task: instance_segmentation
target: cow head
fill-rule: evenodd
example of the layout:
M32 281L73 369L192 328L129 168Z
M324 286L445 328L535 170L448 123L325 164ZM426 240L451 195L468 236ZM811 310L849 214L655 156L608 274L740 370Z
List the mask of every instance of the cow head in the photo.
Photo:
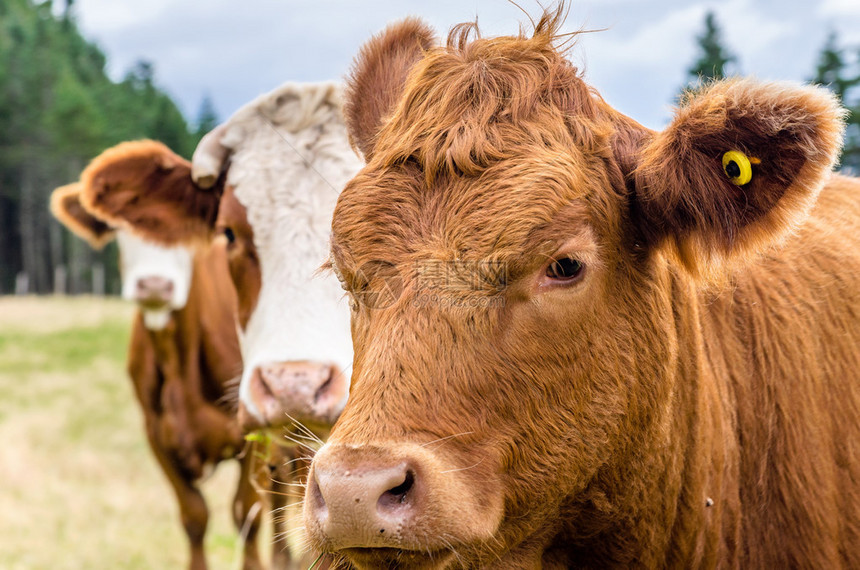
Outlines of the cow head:
M680 355L686 339L678 305L702 280L740 264L777 241L804 218L832 167L841 136L841 114L834 98L820 89L739 81L716 83L687 101L665 132L651 132L609 107L585 82L556 46L563 7L539 20L533 35L470 40L471 25L455 27L445 47L434 47L433 32L414 19L393 26L363 46L349 82L346 107L350 136L368 162L341 194L333 218L332 263L353 303L354 364L350 399L329 440L313 460L304 506L309 537L318 550L340 553L358 568L528 567L576 565L575 552L590 555L589 539L629 522L652 488L677 483L671 476L676 388L694 362ZM750 164L722 165L728 150L748 158ZM737 175L740 168L753 170L751 181ZM657 538L629 536L631 543ZM383 306L375 301L396 292Z
M116 237L119 248L123 298L136 302L140 307L146 327L152 330L161 330L166 326L172 310L179 310L185 306L190 288L192 264L192 253L186 246L166 247L144 240L128 230L117 228L90 213L80 202L83 184L78 182L55 189L51 199L51 210L55 217L74 233L86 241L95 249L100 249ZM115 160L116 156L111 150L93 161L97 166L103 161Z
M334 275L319 269L328 258L331 214L342 186L360 167L360 161L350 147L342 117L340 88L333 84L288 84L255 100L203 138L190 164L144 143L136 143L145 153L146 174L133 184L118 182L107 169L86 179L88 207L107 219L120 219L138 234L166 245L216 239L227 251L232 279L238 293L240 340L245 368L240 387L240 419L248 430L291 423L295 420L318 425L331 425L346 402L352 353L347 302Z

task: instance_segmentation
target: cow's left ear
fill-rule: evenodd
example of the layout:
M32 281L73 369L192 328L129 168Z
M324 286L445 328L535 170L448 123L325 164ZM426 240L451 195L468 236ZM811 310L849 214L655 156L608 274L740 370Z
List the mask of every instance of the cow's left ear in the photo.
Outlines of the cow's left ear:
M842 144L844 112L835 97L822 88L739 80L715 82L698 93L690 94L667 129L643 141L632 164L636 207L640 214L641 230L648 244L668 243L675 250L681 263L694 274L717 270L725 260L762 250L786 235L805 218L830 174Z
M105 151L93 160L81 175L82 188L81 201L86 209L115 227L129 230L146 240L165 246L184 245L208 241L212 236L221 194L221 188L203 189L194 183L191 174L191 163L173 152L162 143L150 140L141 140L121 143Z
M50 201L50 209L55 218L76 235L86 241L95 249L101 249L115 237L115 231L111 226L94 216L84 208L80 201L80 197L83 186L79 181L55 189L52 193Z

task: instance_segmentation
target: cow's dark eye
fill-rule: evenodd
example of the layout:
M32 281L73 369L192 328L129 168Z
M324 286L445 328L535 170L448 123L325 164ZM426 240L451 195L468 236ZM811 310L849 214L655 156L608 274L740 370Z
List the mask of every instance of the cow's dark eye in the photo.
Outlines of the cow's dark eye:
M570 281L580 276L584 268L584 264L578 260L570 258L563 258L552 262L547 268L546 275L549 279L562 282Z
M226 238L228 243L230 244L234 243L236 238L234 233L232 229L228 227L229 228L224 228L223 233Z

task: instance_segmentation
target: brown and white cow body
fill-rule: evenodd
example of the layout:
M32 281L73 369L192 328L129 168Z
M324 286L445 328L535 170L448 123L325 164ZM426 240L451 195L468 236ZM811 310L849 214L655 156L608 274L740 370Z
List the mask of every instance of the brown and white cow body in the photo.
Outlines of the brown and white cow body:
M303 84L288 83L246 105L204 138L193 155L192 182L187 176L187 167L168 160L164 166L150 149L140 146L138 160L148 172L143 182L134 185L123 180L121 170L104 169L90 176L84 195L85 206L107 221L132 228L135 233L166 247L217 239L226 244L231 276L238 294L239 338L245 368L240 385L240 414L247 428L258 428L289 424L293 419L319 426L331 425L346 401L352 355L348 306L335 276L318 270L328 258L331 214L342 186L360 169L361 161L349 145L341 108L341 88L335 83ZM159 188L153 190L151 181L164 179Z
M346 403L352 355L348 302L335 276L319 269L329 258L332 213L342 186L358 171L362 163L349 144L342 112L341 88L333 83L305 84L288 83L250 102L202 140L192 160L193 183L187 165L164 159L142 145L138 161L146 173L139 183L128 183L119 171L105 169L89 177L84 198L87 207L112 223L132 228L137 234L166 246L213 241L226 248L229 270L238 298L238 331L244 367L239 389L239 418L245 430L274 429L274 441L287 445L283 430L300 433L288 436L306 452L292 455L307 455L305 445L312 432L323 437ZM295 471L303 468L298 456Z
M138 303L139 309L133 325L128 357L128 371L143 413L148 443L177 496L182 521L191 546L190 569L206 568L203 542L208 520L208 508L197 484L222 460L236 457L245 445L235 415L235 385L242 367L235 327L236 299L226 269L225 250L217 245L192 250L186 247L164 247L147 242L125 229L115 228L94 216L80 204L83 183L75 183L56 190L52 198L52 212L71 230L98 249L115 237L119 243L123 297ZM254 454L248 453L240 459L242 467L234 502L233 515L238 528L245 531L245 569L260 568L255 539L260 523L260 500L249 476ZM123 163L127 158L121 146L108 151L93 161L91 168L98 169Z
M860 181L830 174L842 137L842 112L831 94L818 88L735 80L714 84L688 99L665 132L650 131L614 110L593 91L557 46L563 6L539 20L533 36L470 39L471 24L455 28L442 48L424 23L412 19L393 26L364 46L348 86L345 108L350 134L368 162L342 192L333 218L332 263L353 303L354 364L349 403L312 464L304 510L312 545L358 568L623 568L632 567L855 568L860 566L860 242ZM747 156L753 177L745 182L721 159L730 150ZM382 306L374 301L394 284L397 294Z

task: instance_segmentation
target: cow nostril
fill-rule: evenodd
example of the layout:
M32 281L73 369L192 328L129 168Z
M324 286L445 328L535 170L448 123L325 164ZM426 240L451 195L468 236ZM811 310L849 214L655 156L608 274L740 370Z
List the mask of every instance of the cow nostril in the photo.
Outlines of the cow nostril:
M274 391L267 381L267 376L270 376L265 371L258 369L257 378L259 381L259 385L261 389L262 395L270 398L275 399Z
M152 276L144 277L137 280L136 285L137 295L141 297L166 298L173 294L174 284L172 280L164 277Z
M335 377L335 372L333 368L329 368L328 374L326 379L320 386L316 391L314 395L314 402L317 402L321 399L326 396L329 388L332 384Z
M415 476L413 470L406 470L404 480L399 484L385 491L380 497L377 504L381 509L390 509L408 503L410 498L410 492L413 488L415 483Z
M320 486L317 481L316 476L310 478L308 485L308 490L310 505L313 510L317 512L318 516L322 517L326 514L327 508L326 502L321 490Z

